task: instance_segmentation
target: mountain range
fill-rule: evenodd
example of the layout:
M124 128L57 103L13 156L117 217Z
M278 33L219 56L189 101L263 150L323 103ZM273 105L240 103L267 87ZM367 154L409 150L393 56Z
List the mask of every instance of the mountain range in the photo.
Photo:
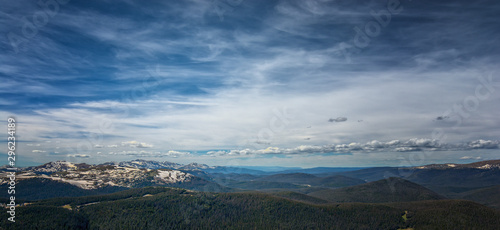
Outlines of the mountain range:
M164 161L133 160L121 162L109 162L97 165L59 161L19 169L16 173L16 200L21 214L39 221L47 212L54 213L55 223L62 228L78 228L85 229L116 225L126 229L132 226L144 228L140 218L151 220L152 226L164 226L162 221L166 220L171 228L181 228L197 226L207 219L230 228L249 228L248 221L260 220L253 227L257 228L273 226L277 228L286 228L287 224L294 223L294 227L331 229L337 228L366 229L370 227L389 229L434 228L441 225L445 229L453 229L453 225L463 224L463 218L483 229L494 229L500 216L500 160L485 161L468 164L436 164L413 167L335 168L314 169L309 174L294 168L275 172L222 166L211 166L195 163L185 165ZM8 191L7 167L1 167L0 190ZM9 195L5 193L0 199L0 206L5 206L9 201ZM182 211L181 217L172 217L176 211L166 206ZM17 226L31 226L32 222L25 220ZM151 213L149 217L139 214L128 215L125 213ZM444 211L454 213L452 217L442 215ZM116 219L108 224L104 219L112 217ZM363 215L370 216L371 220L362 219ZM0 219L0 230L5 222ZM294 210L292 215L286 210ZM220 222L213 217L222 218Z

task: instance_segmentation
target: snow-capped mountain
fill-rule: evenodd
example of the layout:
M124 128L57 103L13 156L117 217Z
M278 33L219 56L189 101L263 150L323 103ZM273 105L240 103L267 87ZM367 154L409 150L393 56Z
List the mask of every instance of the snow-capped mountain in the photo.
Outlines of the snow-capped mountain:
M62 161L48 163L37 167L30 167L16 173L16 179L21 180L33 178L43 178L68 183L84 189L95 189L109 186L132 187L148 185L164 185L188 182L195 177L191 174L177 170L167 169L146 169L127 166L125 167L117 165L98 165L78 164ZM0 178L0 184L4 184L9 182L6 171Z
M102 165L116 165L122 167L127 167L147 169L177 169L183 166L180 164L175 163L166 161L161 162L157 161L152 161L137 159L135 160L128 161L118 162L120 163L112 162L105 163Z
M179 167L179 169L184 170L197 170L210 169L215 167L211 167L205 164L193 163L192 163Z
M85 163L77 163L77 164L65 161L54 161L56 162L50 162L39 166L29 167L24 169L27 171L37 172L44 173L49 173L63 171L73 170L84 169L92 167L93 166Z
M101 165L114 165L122 167L131 167L141 169L171 169L191 171L196 170L202 170L220 168L223 166L209 166L205 164L192 163L185 165L180 164L166 161L161 162L159 161L153 161L137 159L135 160L119 162L108 162Z

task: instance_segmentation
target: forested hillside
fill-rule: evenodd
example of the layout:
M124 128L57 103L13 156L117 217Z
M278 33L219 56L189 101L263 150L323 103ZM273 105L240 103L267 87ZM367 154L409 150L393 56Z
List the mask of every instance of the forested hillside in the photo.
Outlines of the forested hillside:
M16 223L8 223L6 213L1 214L0 225L1 229L257 229L303 229L307 228L320 229L395 229L404 228L425 229L496 229L500 224L500 213L495 210L472 202L451 200L371 204L354 203L314 205L262 193L204 193L175 188L149 188L133 189L112 194L96 196L46 200L33 203L25 207L16 208Z

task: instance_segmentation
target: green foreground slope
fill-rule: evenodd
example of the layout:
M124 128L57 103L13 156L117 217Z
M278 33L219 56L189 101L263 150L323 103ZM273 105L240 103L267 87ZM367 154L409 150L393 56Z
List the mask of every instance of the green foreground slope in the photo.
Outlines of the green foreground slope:
M389 229L410 228L419 229L496 229L500 224L500 213L495 210L469 201L451 200L429 201L399 203L369 204L360 203L313 205L261 193L207 193L191 191L183 189L150 187L148 188L134 189L107 195L73 198L45 200L33 203L25 207L17 207L16 212L16 223L8 223L6 211L0 215L0 229L7 229Z

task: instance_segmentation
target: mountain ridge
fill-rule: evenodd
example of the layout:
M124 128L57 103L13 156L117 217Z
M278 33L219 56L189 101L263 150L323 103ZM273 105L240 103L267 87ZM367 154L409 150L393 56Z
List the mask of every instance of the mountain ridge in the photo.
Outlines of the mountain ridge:
M440 200L446 198L418 184L399 178L390 177L386 179L353 186L335 189L330 189L309 193L307 195L333 202L339 202L343 203L348 202L377 203L394 202L406 202L426 200Z
M484 160L486 161L482 161L464 164L456 164L452 163L438 164L432 164L414 167L411 168L420 169L452 169L450 168L457 169L469 169L473 168L478 169L500 169L500 160Z

